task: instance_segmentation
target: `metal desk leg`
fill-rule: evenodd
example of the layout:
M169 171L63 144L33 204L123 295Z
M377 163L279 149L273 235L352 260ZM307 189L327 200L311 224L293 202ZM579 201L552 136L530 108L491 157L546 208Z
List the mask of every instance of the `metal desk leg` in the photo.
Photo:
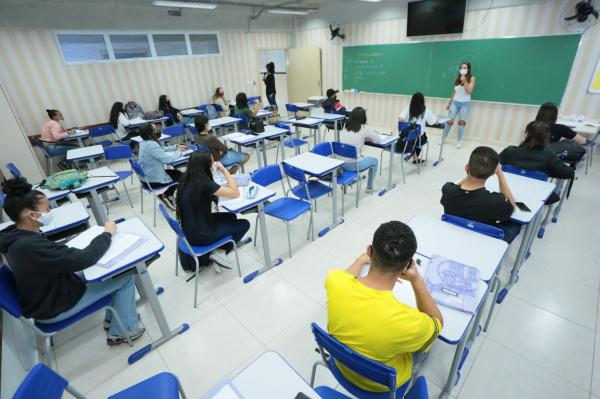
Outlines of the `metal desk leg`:
M267 151L266 144L266 140L261 140L260 143L262 149L263 161L263 166L267 166L268 165L266 151Z
M299 141L300 139L300 130L298 125L295 125L295 129L296 137ZM300 153L299 146L295 146L295 154L298 155Z
M248 283L258 276L264 273L274 267L279 265L284 261L280 258L271 261L271 256L267 231L266 222L264 214L264 203L261 202L257 207L258 209L258 222L260 226L262 246L263 246L264 265L265 266L247 275L243 278L244 283Z
M446 137L444 137L443 131L442 133L442 138L440 146L439 154L438 159L436 162L435 160L433 164L434 168L436 166L443 161L442 155L444 146L445 145Z
M540 210L537 215L526 226L518 252L511 274L510 279L506 287L507 289L513 286L516 282L518 273L521 266L524 261L526 253L528 249L528 245L531 239L531 235L535 235L535 226L541 214Z
M95 189L89 192L90 196L89 195L88 200L90 207L98 225L104 226L108 218L103 203L98 193Z
M339 131L339 127L338 122L340 122L336 120L335 122L334 120L334 127L335 141L338 142L339 142L339 135L340 137Z
M255 142L257 143L254 143L255 150L257 158L257 163L259 168L261 168L262 167L261 162L260 146L260 142Z
M387 187L381 190L377 195L382 196L387 192L394 188L395 188L396 184L392 183L393 167L394 157L394 153L393 149L394 143L391 143L389 149L390 158L389 162L388 179L388 183Z
M158 325L161 331L162 336L156 340L140 349L129 356L128 363L131 364L139 360L152 350L158 347L175 336L184 332L189 329L189 325L185 323L173 330L171 330L159 301L154 287L147 270L145 263L141 262L136 265L136 270L139 277L139 281L145 297L149 302Z
M333 170L331 173L332 177L332 199L333 203L332 216L332 224L322 230L318 233L319 237L323 237L326 234L332 229L336 227L344 222L344 218L338 218L337 213L337 202L338 204L337 195L338 195L337 191L337 171Z
M564 179L563 178L560 182L560 186L561 192L560 200L555 208L551 219L552 223L556 223L558 219L558 215L559 215L563 204L566 198L566 195L568 191L568 180Z
M466 335L459 343L455 352L448 378L442 391L439 396L439 399L446 399L450 397L451 392L456 380L459 369L463 362L463 353L465 352L467 341ZM468 331L473 328L473 319L467 328L467 332Z
M282 161L285 160L285 140L286 134L284 134L280 136L280 143L282 155Z
M79 137L76 139L79 147L84 147L83 142L81 137Z

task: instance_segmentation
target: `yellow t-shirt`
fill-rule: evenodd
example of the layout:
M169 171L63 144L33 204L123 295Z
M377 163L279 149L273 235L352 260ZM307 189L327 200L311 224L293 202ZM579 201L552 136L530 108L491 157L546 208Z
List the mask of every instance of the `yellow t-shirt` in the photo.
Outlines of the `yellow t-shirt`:
M440 321L416 309L398 301L391 291L383 291L370 288L358 281L356 276L342 270L331 270L328 275L325 283L328 307L328 330L331 335L341 342L367 357L393 367L397 370L397 386L400 386L409 380L412 370L412 353L427 351L442 329ZM360 388L375 392L388 391L385 387L363 377L338 363L338 367L346 378Z

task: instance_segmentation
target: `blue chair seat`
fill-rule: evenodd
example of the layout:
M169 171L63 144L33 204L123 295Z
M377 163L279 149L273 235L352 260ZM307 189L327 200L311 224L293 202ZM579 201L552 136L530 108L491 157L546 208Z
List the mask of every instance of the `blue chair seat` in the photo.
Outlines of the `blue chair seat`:
M310 210L310 204L304 201L285 197L287 198L280 198L269 204L265 208L265 214L284 220L289 221L293 220L304 213Z
M314 389L320 397L322 399L351 399L351 398L331 388L325 386L315 387Z
M144 191L155 191L170 187L171 186L178 184L178 182L174 181L167 183L159 185L161 186L156 185L150 189L146 184L142 184L141 186Z
M224 245L233 240L232 235L227 235L218 241L209 245L201 246L194 246L190 244L191 249L192 247L193 254L189 252L189 250L185 244L183 240L179 239L178 242L178 248L184 253L190 256L198 256L203 255L219 248Z
M344 172L340 175L336 177L336 183L339 184L344 185L348 185L354 183L358 178L358 174L357 172L349 171L342 171ZM331 182L330 181L332 180L330 176L325 176L319 179L325 181Z
M133 173L132 171L115 171L114 173L118 175L120 181L124 180L130 177Z
M310 199L315 199L332 192L332 188L319 182L314 180L311 180L306 183L310 196ZM297 196L297 197L308 201L309 199L307 195L305 185L299 185L292 188L292 193Z
M150 398L173 399L179 399L179 387L177 379L172 374L163 372L122 391L109 397L108 399L146 399Z
M36 321L35 324L37 328L45 333L52 333L60 331L94 313L105 307L110 305L112 299L111 295L107 295L107 296L103 298L79 312L75 315L62 321L55 323L48 324L40 323Z
M307 141L295 138L292 138L284 141L284 146L285 146L289 148L295 148L309 143Z
M94 143L94 145L102 145L102 147L108 147L112 146L113 142L109 140L105 140L103 141L99 141Z

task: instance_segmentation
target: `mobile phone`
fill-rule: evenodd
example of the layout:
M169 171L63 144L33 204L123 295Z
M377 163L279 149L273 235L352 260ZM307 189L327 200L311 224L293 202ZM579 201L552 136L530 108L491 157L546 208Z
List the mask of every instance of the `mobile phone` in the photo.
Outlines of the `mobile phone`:
M521 202L515 202L515 204L521 211L530 212L531 212L531 210L525 203Z
M256 196L258 192L258 187L256 186L250 186L246 194L246 198L249 199L254 199Z

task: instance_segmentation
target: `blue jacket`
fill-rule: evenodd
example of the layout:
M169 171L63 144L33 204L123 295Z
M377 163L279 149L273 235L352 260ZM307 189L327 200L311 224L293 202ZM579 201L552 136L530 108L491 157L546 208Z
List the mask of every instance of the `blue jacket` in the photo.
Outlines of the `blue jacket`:
M146 177L145 180L149 182L166 184L172 181L170 177L165 171L164 164L171 162L181 157L181 153L176 150L176 146L161 146L156 141L150 140L144 140L140 143L139 150L139 162L143 170Z

